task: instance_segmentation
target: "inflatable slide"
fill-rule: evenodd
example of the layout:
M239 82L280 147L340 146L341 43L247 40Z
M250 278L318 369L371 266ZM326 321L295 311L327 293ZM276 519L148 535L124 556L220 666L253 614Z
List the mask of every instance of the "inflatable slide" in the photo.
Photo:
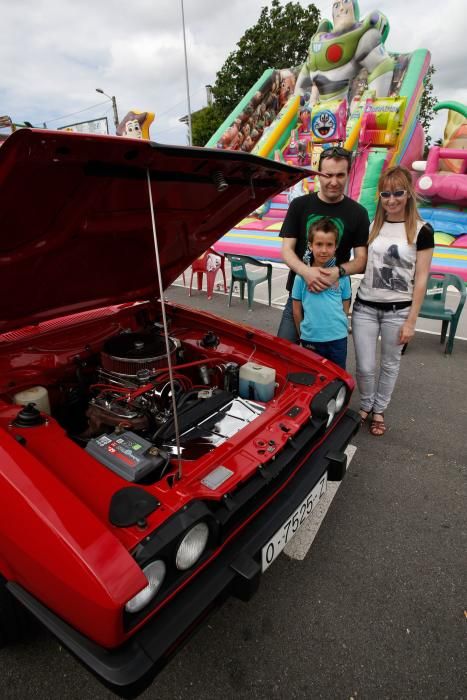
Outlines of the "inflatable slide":
M418 119L424 79L430 63L430 53L423 48L408 54L386 52L385 44L389 31L389 23L382 13L375 11L360 20L358 3L354 0L349 14L348 3L333 2L333 23L323 19L311 40L308 58L302 66L280 70L267 70L206 145L210 147L242 149L272 159L279 159L311 170L316 169L322 149L337 145L344 146L354 154L347 194L366 206L371 219L376 207L376 185L382 170L390 165L401 164L409 168L423 156L424 134ZM293 197L314 189L316 182L311 174L290 192L284 192L242 221L215 245L222 252L245 254L274 261L281 261L281 241L278 234L289 203ZM448 218L455 216L458 235L465 225L458 222L457 213L449 211ZM440 215L442 208L437 206L436 215ZM444 228L434 227L441 232Z

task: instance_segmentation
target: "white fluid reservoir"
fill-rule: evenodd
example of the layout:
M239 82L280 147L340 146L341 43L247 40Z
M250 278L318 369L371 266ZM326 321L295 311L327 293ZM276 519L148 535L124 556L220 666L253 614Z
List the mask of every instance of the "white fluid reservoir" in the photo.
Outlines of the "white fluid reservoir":
M50 415L50 406L47 388L40 386L35 386L17 393L13 398L15 403L21 405L26 405L30 403L34 403L39 411Z
M276 371L271 368L263 366L253 362L248 362L240 367L239 376L239 394L241 398L266 402L271 401L274 396Z

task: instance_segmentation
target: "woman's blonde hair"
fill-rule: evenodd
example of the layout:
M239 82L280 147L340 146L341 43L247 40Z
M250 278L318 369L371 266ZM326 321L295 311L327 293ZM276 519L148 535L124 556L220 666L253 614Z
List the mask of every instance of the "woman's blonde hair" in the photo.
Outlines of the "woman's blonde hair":
M417 208L417 197L412 182L412 178L409 170L401 166L394 166L384 171L381 175L379 179L377 191L378 201L372 229L369 238L369 244L377 237L385 221L385 212L382 206L380 192L387 190L392 191L399 189L406 190L408 196L405 211L405 227L408 243L413 244L417 230L417 223L421 220Z

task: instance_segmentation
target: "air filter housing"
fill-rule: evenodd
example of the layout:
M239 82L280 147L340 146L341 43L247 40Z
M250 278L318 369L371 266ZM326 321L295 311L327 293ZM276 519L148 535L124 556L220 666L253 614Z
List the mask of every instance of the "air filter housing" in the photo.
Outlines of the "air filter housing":
M101 356L102 367L106 370L127 377L136 377L141 370L148 370L150 375L154 375L157 370L167 366L166 342L164 337L152 332L133 332L120 334L109 339L105 342ZM169 350L172 358L176 349L176 342L169 337Z

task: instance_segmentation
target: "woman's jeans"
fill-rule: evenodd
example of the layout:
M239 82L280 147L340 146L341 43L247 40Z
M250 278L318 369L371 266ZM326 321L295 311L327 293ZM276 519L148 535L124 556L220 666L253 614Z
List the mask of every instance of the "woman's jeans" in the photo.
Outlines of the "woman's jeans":
M352 333L354 342L356 358L356 377L360 395L360 408L366 412L383 413L389 404L399 371L400 362L403 345L399 344L399 335L401 327L407 318L411 307L387 311L368 306L356 301L353 308L352 321ZM376 365L377 343L379 334L381 337L381 356L379 378L376 377Z

